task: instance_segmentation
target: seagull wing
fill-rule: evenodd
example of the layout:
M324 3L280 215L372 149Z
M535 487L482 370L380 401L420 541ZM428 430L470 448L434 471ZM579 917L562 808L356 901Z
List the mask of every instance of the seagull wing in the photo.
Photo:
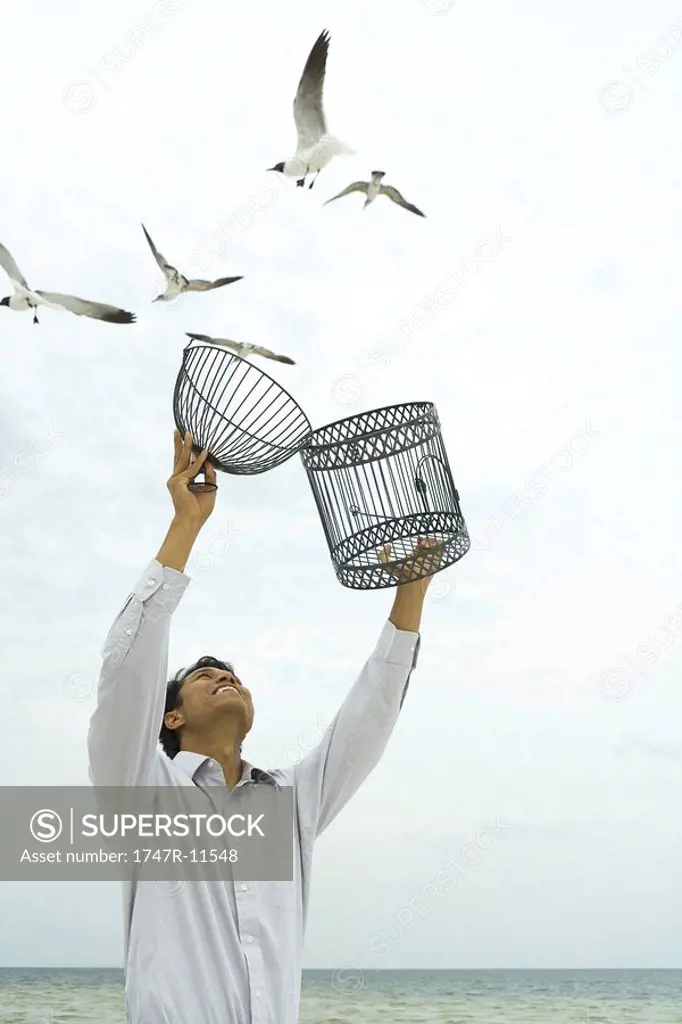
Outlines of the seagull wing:
M202 280L198 279L189 281L187 288L188 291L202 292L207 291L227 285L237 281L243 279L243 275L238 276L220 278L214 281Z
M13 257L7 248L0 244L0 265L5 271L13 284L16 284L25 289L30 290L25 278L19 269Z
M401 206L410 212L425 218L425 214L412 204L408 203L397 189L391 186L382 186L380 190L381 194L388 196L393 202Z
M146 229L142 223L142 228L149 245L157 263L167 279L170 280L178 274L178 270L174 267L160 254Z
M327 201L322 205L326 205L331 202L353 192L362 192L366 194L368 189L368 183L361 181L357 181L352 183L339 193Z
M323 109L323 90L330 37L328 30L323 30L310 51L293 104L294 118L298 135L297 148L300 150L316 144L327 131L326 122Z
M48 302L54 304L79 316L83 315L100 320L113 323L129 324L136 322L136 316L120 308L109 305L84 300L74 296L37 290L36 294Z
M291 365L295 365L295 361L286 356L277 354L270 350L269 349L257 346L253 346L250 351L250 354L257 355Z
M192 339L227 348L236 352L240 352L242 347L239 343L226 339L220 339L201 334L186 332L186 336Z

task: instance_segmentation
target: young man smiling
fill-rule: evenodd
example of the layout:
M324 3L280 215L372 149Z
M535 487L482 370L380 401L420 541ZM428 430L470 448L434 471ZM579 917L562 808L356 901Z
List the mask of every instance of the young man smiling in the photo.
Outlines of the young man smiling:
M242 743L254 720L252 695L229 663L208 656L167 682L170 620L190 580L183 572L198 534L213 511L217 491L194 492L188 485L205 468L206 482L215 486L215 471L206 461L206 451L193 460L191 436L175 433L175 465L168 485L175 513L158 555L149 565L111 629L105 643L97 706L91 719L88 741L91 780L95 786L264 786L276 784L294 787L294 880L290 882L186 882L170 897L157 882L124 883L126 1007L129 1024L297 1024L303 943L310 888L313 845L379 761L396 722L417 657L421 616L428 579L398 586L388 621L383 625L376 646L320 743L294 767L270 772L255 767L241 758ZM438 556L421 550L420 558L432 559L435 570ZM434 547L434 541L422 540L418 549Z

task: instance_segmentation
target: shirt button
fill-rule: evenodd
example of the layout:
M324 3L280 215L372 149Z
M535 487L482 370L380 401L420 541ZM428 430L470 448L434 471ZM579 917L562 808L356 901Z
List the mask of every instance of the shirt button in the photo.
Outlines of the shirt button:
M167 590L170 589L168 584L166 584L164 583L162 588L163 590Z
M132 635L133 632L132 628L128 627L125 631L127 635Z
M240 886L242 892L244 892L248 891L248 885L244 884L242 884L241 887Z
M246 942L249 943L253 942L253 937L251 936L246 936Z
M147 582L149 587L155 585L156 581L154 578L149 578Z

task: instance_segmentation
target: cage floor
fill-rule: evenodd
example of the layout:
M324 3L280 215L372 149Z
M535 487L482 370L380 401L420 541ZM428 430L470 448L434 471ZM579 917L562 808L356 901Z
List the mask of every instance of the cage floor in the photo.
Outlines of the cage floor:
M469 550L470 540L465 528L454 534L432 532L428 534L429 539L437 541L437 547L415 551L424 532L394 539L379 547L369 547L357 553L345 562L336 566L336 574L342 584L353 589L380 589L395 586L425 578L454 564Z

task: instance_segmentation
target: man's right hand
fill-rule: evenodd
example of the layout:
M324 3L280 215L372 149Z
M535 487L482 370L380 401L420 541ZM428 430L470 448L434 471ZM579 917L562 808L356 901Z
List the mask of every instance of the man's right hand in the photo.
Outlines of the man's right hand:
M180 433L175 430L175 457L173 471L167 485L172 498L175 511L174 517L157 557L159 564L183 572L194 544L202 527L213 511L216 499L216 490L198 492L189 490L189 483L205 468L206 483L215 485L216 475L215 468L206 462L208 451L203 451L192 460L192 438L188 432L182 440Z
M206 463L208 453L206 449L193 459L193 444L191 435L187 432L183 439L177 428L174 433L174 465L172 474L167 483L175 510L175 516L177 520L195 525L197 529L201 528L214 510L217 493L215 489L205 492L189 490L189 485L203 469L206 482L216 487L216 470L210 463Z

